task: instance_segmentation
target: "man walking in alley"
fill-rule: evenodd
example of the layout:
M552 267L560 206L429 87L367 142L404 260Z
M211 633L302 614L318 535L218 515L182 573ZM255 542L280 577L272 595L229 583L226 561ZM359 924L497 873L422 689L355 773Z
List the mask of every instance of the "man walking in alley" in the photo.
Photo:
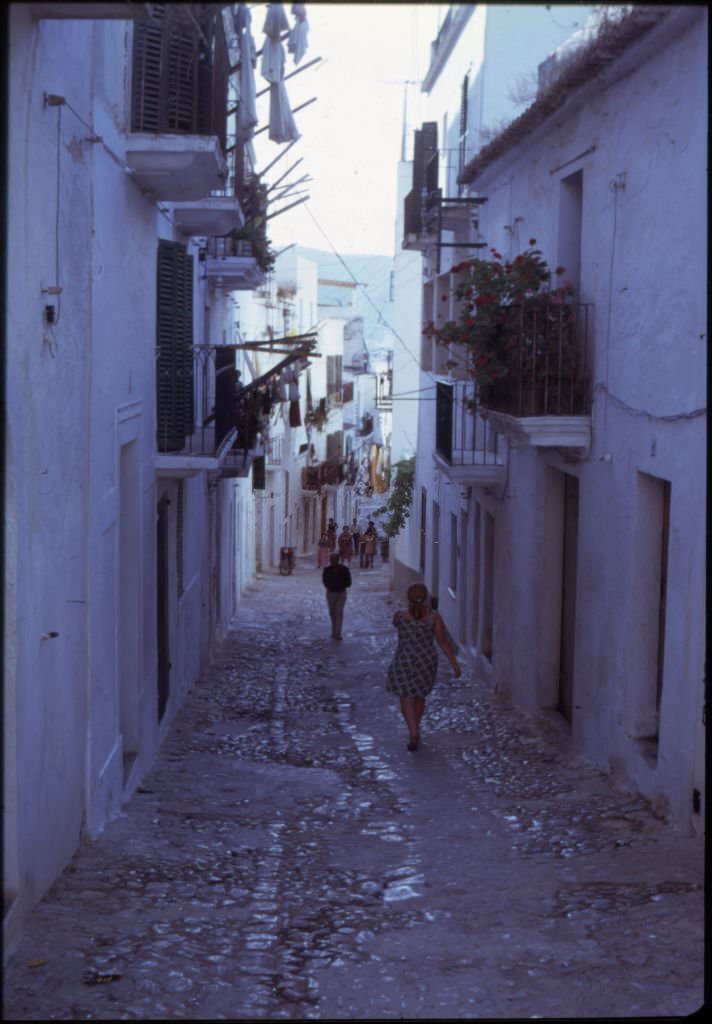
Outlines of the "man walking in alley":
M339 563L339 552L333 552L330 557L330 564L323 570L322 577L323 583L326 589L326 598L332 625L332 638L341 640L342 634L343 613L347 595L347 588L351 586L352 580L349 567Z

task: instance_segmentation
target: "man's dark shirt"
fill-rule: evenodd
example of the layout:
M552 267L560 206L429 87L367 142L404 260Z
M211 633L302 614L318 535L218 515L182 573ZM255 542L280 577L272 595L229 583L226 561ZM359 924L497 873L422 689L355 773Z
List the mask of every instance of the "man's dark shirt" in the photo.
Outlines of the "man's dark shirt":
M350 570L347 566L339 564L335 566L330 565L324 568L322 576L323 583L328 591L342 591L351 586L352 581Z

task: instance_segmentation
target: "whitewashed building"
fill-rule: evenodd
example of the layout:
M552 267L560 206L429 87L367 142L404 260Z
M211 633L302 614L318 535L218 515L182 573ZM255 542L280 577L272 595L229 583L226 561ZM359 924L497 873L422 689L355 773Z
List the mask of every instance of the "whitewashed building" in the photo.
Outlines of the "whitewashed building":
M456 175L474 155L536 96L539 63L576 33L584 31L592 5L565 5L443 4L444 16L435 39L430 43L430 59L419 96L410 103L425 118L429 128L415 132L415 144L405 140L397 172L399 211L396 224L394 325L400 341L394 348L393 386L395 415L393 421L393 464L419 451L419 481L431 472L429 449L419 445L418 418L425 405L435 407L436 382L430 354L421 357L421 328L432 312L423 308L423 272L431 283L453 263L454 220L469 232L477 222L478 204L465 202ZM394 541L394 587L399 592L424 571L424 542L414 515ZM440 247L412 244L414 221L417 234L421 191L425 184L425 164L438 176L440 223L437 231ZM475 248L459 252L458 259L475 254ZM443 320L445 309L438 306L438 317ZM433 291L424 300L432 306ZM480 241L476 234L467 241Z
M226 160L227 44L221 5L68 4L12 4L10 18L6 414L5 426L4 819L5 949L9 953L24 917L64 868L83 837L99 834L144 774L174 713L232 617L252 564L239 554L254 534L250 476L253 458L233 406L238 359L231 290L254 289L265 276L249 244L230 245L220 237L245 225L245 206L261 202L248 160L237 147Z
M531 360L511 364L508 380L492 389L475 417L464 406L472 391L465 353L450 351L424 335L420 360L436 381L436 402L421 404L415 501L411 521L421 539L419 568L436 597L450 631L477 668L505 698L534 711L551 710L586 756L646 796L662 816L701 832L704 812L704 697L707 306L706 293L707 12L704 7L635 5L617 10L541 67L539 96L522 114L474 155L446 171L477 216L450 213L453 242L482 244L512 262L534 239L552 269L561 264L574 286L573 327L555 352L545 339L547 381ZM465 245L438 253L437 217L426 215L409 240L425 254L424 317L438 325L458 315L452 266L474 254ZM568 402L555 404L553 380ZM434 121L423 128L435 139Z

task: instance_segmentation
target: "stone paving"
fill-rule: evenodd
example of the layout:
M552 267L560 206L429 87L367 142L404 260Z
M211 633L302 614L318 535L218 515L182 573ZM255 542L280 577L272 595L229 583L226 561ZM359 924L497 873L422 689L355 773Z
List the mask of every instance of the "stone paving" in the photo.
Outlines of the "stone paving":
M388 567L354 571L342 642L331 641L320 573L302 559L292 577L266 574L249 590L230 637L180 709L153 769L121 814L97 841L82 848L35 912L4 974L4 1020L477 1019L686 1016L703 1004L703 844L656 819L645 802L614 785L573 753L557 716L532 718L500 705L468 669L455 681L445 660L423 722L423 741L417 753L405 751L406 732L394 701L384 690L385 667L395 645Z

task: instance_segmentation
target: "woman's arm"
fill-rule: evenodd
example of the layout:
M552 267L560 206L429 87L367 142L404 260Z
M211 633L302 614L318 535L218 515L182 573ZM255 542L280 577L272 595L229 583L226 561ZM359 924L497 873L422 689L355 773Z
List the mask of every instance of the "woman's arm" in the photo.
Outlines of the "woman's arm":
M455 677L459 678L461 674L461 669L452 649L444 623L438 612L433 612L435 637L440 647L452 666Z
M393 616L392 623L394 627L396 627L402 616L402 612L400 611L396 611Z

